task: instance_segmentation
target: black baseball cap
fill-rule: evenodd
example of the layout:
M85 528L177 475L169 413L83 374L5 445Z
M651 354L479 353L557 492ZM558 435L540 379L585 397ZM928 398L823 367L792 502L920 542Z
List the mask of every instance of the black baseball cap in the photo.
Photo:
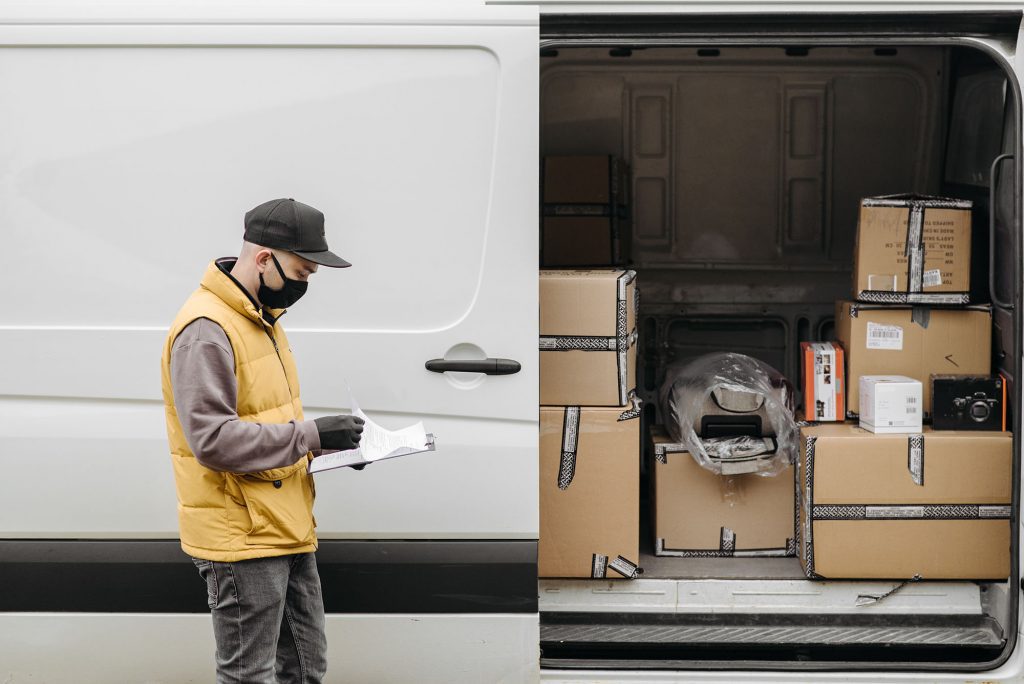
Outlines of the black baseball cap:
M281 198L262 203L246 213L244 223L244 240L265 247L275 248L291 252L314 263L335 268L350 267L350 263L329 251L325 236L324 215L319 210L290 198Z

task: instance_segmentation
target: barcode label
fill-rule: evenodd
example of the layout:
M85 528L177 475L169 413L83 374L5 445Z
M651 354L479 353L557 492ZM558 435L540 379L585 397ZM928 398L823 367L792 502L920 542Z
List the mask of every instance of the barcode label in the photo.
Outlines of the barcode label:
M924 271L922 278L922 285L926 287L942 285L941 271L938 269Z
M916 407L907 406L906 413L909 415L916 414L918 410Z
M867 325L867 336L866 345L868 349L902 350L903 346L903 330L900 326L884 325L868 322Z
M915 396L909 396L906 398L906 402L908 405L912 405L917 403L917 397Z

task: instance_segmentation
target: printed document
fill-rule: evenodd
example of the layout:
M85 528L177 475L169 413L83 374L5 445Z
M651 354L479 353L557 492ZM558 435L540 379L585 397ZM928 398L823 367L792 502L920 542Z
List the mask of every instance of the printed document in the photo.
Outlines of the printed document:
M359 448L321 455L313 460L310 466L310 473L336 468L362 464L435 449L433 435L427 433L421 421L400 430L388 430L373 421L361 410L350 392L352 414L365 420Z

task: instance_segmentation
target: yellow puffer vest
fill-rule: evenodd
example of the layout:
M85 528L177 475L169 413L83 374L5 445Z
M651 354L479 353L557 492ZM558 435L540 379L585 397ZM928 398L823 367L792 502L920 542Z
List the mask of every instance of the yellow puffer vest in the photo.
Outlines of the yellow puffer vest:
M312 508L315 490L307 467L312 455L307 453L290 466L249 474L218 472L202 466L190 450L175 409L170 372L170 353L174 340L187 325L198 318L210 318L225 330L234 354L237 389L237 413L242 421L282 423L303 418L296 367L282 326L268 324L241 288L214 262L209 265L198 289L193 293L176 316L165 343L162 358L162 388L168 436L177 489L181 546L186 553L202 559L225 562L313 551L317 546ZM279 316L281 311L269 310Z

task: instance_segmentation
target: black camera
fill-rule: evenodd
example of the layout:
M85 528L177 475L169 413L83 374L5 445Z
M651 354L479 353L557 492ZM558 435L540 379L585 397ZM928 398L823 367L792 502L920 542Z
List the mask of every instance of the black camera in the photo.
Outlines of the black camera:
M997 376L977 376L933 375L932 380L933 408L932 407L933 429L970 430L1005 430L1005 393L1003 379Z

